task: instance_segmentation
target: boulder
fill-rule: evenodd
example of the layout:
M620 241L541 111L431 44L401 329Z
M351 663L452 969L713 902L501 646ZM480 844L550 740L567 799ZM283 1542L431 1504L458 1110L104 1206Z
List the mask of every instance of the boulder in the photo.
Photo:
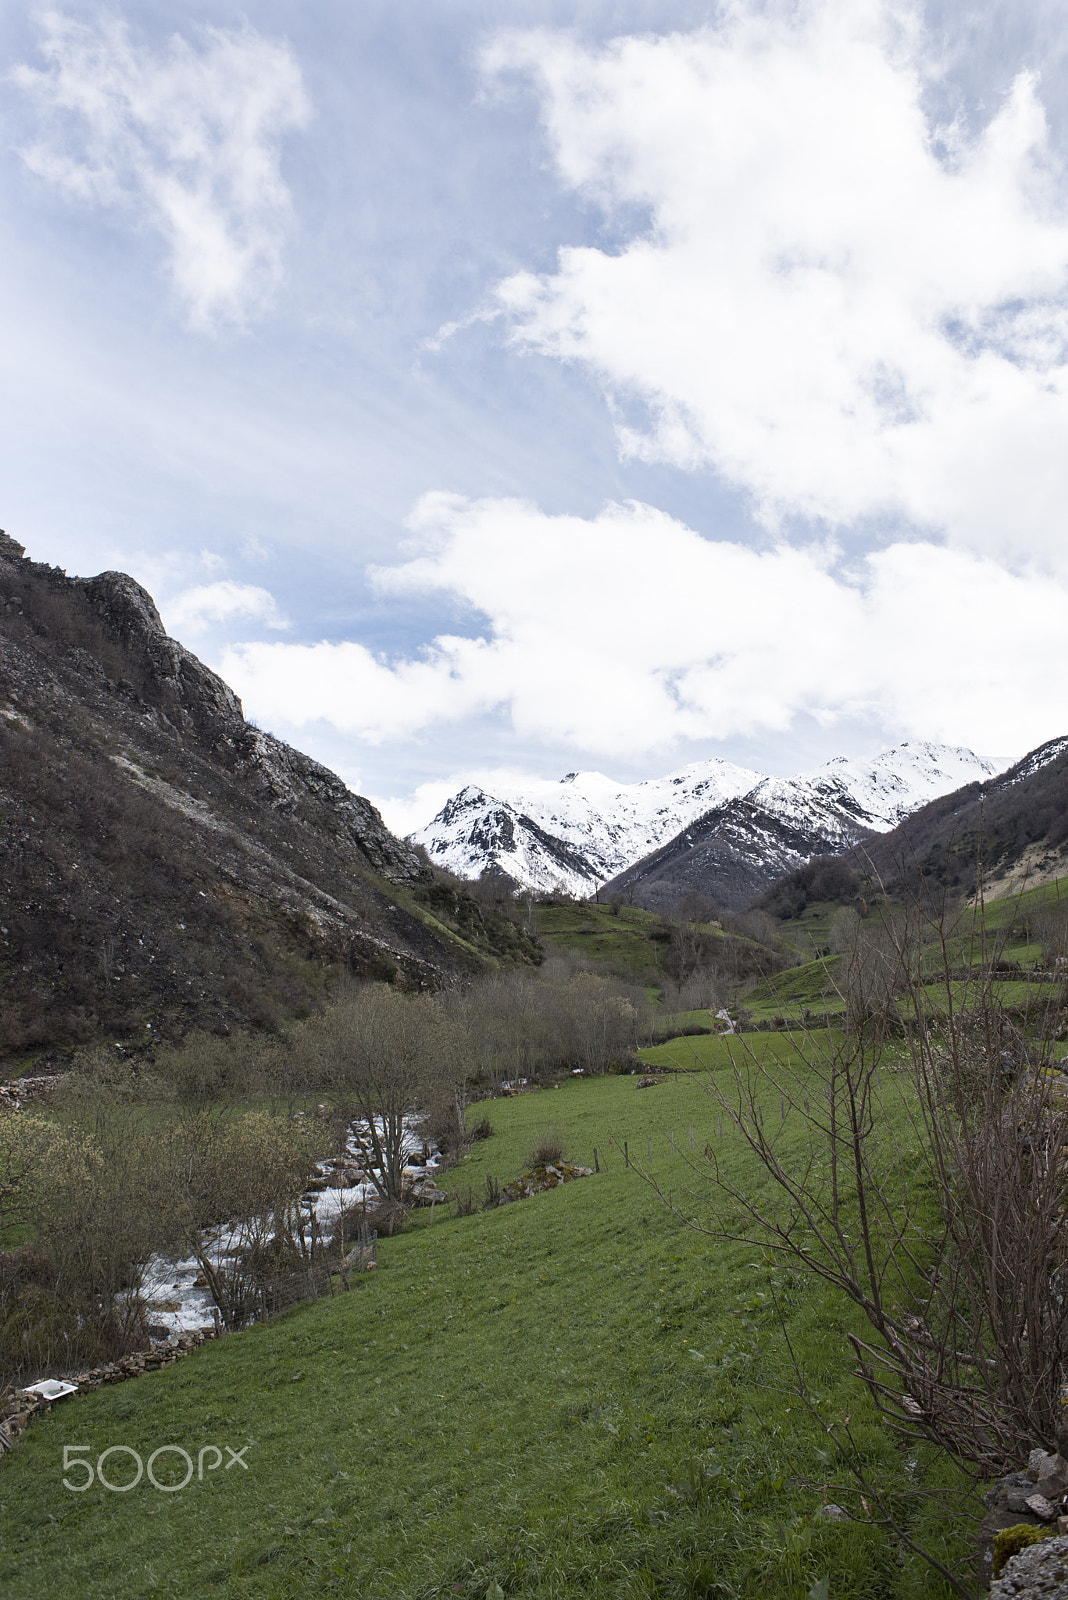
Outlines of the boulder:
M1068 1536L1046 1539L1011 1557L1000 1576L992 1581L989 1600L1068 1600Z

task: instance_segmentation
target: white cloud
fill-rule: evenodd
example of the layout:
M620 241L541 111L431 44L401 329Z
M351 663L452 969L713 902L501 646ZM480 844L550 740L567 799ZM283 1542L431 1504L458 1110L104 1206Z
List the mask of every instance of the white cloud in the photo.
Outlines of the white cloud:
M1042 573L1010 573L993 559L924 543L897 543L844 570L830 545L755 551L737 543L708 541L664 513L640 504L608 506L597 519L546 515L527 503L430 495L421 503L412 525L421 545L406 561L376 573L380 590L389 594L450 593L486 619L480 637L439 636L420 656L389 660L356 643L251 643L230 648L219 667L257 718L297 728L321 721L376 745L439 732L447 725L504 711L521 738L629 760L668 751L676 742L785 730L801 712L825 722L858 717L880 721L891 735L938 737L984 750L1021 749L1060 732L1064 715L1060 660L1068 619L1068 587Z
M223 319L241 320L265 306L280 279L282 246L292 218L289 192L281 176L277 145L284 132L304 126L310 114L299 67L287 45L264 38L248 25L237 31L204 26L197 47L176 34L159 55L132 42L125 21L111 16L89 25L49 10L43 14L45 71L22 65L13 70L13 80L36 99L46 125L43 137L20 152L29 169L77 201L126 208L160 232L170 250L172 282L195 326Z
M518 344L592 369L612 402L624 451L688 468L712 467L750 495L769 528L797 514L842 527L878 515L977 551L1064 563L1068 477L1068 207L1034 78L1023 73L976 139L932 126L924 114L924 40L902 8L874 0L806 0L798 7L730 5L721 26L664 36L627 37L595 49L553 32L507 34L485 56L490 75L516 69L535 81L554 158L565 182L599 204L626 233L621 249L563 248L555 273L514 275L497 290Z
M167 602L160 602L161 610L168 632L177 637L203 632L212 625L249 621L257 621L272 629L287 629L291 625L279 612L274 598L269 591L261 587L228 580L219 581L186 589Z

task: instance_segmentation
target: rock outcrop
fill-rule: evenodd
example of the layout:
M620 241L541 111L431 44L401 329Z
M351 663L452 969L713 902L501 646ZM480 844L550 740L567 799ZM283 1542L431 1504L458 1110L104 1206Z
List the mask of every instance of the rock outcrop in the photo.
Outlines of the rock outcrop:
M1068 1600L1068 1537L1060 1536L1034 1544L1012 1557L1001 1574L991 1585L990 1600Z

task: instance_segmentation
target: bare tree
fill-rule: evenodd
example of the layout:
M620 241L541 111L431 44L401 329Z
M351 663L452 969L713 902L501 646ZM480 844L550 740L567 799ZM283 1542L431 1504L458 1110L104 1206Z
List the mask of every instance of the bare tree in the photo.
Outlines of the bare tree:
M314 1267L317 1241L299 1204L311 1164L307 1135L293 1119L262 1110L237 1115L232 1108L202 1103L190 1109L159 1137L151 1193L165 1209L167 1244L195 1258L227 1327L238 1328L264 1309L264 1293L273 1281L297 1267Z
M445 1094L459 1095L458 1113L462 1118L462 1098L466 1067L463 1031L441 997L405 994L382 983L347 989L302 1035L301 1047L310 1052L319 1080L329 1089L345 1125L359 1118L371 1151L370 1179L383 1200L400 1201L403 1191L403 1172L411 1136L412 1119Z

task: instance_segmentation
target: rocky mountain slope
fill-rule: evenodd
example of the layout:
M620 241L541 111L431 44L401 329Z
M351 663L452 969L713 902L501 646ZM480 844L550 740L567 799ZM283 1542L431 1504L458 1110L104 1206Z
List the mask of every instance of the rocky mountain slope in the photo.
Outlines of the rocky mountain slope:
M944 891L971 896L977 889L980 854L982 859L985 895L995 897L1068 874L1068 736L1048 741L984 783L972 782L916 810L893 830L863 842L849 857L858 870L875 873L892 893L915 892L922 884L937 897Z
M996 772L1001 764L956 747L913 741L886 750L868 762L837 758L814 771L789 779L771 778L717 759L693 764L659 779L621 787L599 773L570 774L558 783L532 784L521 792L494 796L473 785L451 799L433 821L413 835L434 861L470 878L485 870L504 872L522 886L586 896L598 889L656 909L667 909L692 891L711 897L729 909L745 905L774 879L815 854L838 852L873 832L888 829L929 799Z
M26 558L20 545L0 536L0 1055L110 1035L139 1036L250 1022L268 1025L315 1002L332 967L424 985L482 961L469 939L457 939L419 902L431 875L416 850L390 833L373 807L325 768L246 722L232 690L166 633L149 594L120 572L82 580Z

